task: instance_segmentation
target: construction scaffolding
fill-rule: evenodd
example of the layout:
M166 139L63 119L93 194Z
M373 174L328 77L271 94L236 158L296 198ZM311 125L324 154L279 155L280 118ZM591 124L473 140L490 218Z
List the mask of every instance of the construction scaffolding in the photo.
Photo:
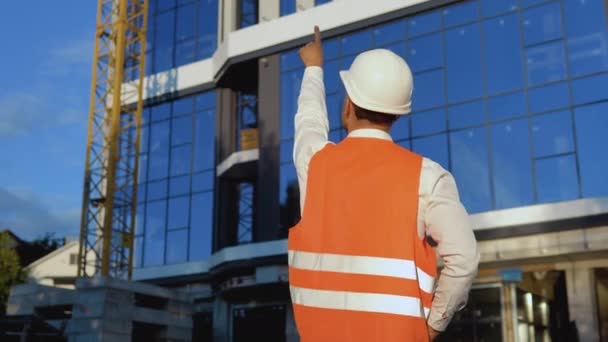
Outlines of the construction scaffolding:
M99 275L125 279L130 279L132 273L133 241L137 195L138 156L143 98L144 56L145 58L148 0L98 0L96 37L91 91L81 224L78 277L89 277Z

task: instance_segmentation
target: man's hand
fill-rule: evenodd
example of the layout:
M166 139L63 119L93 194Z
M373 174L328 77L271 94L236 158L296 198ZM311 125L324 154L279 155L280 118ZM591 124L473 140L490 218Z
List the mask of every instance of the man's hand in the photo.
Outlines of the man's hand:
M435 341L439 335L439 332L435 330L429 326L428 327L428 331L429 337L431 342Z
M323 63L323 52L322 48L320 31L318 26L314 26L314 41L310 42L300 49L299 52L301 58L306 67L315 66L322 67Z

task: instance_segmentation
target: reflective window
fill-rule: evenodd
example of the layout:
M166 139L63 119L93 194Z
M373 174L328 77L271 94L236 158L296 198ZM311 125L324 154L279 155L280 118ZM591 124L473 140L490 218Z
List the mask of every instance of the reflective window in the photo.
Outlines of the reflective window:
M161 104L150 107L150 117L152 121L159 121L164 120L169 118L171 114L171 103L166 103Z
M371 31L363 31L345 36L341 39L342 45L342 53L346 55L347 54L356 54L367 50L372 47L372 36Z
M407 59L406 44L403 42L398 42L382 47L389 50L403 58L407 61Z
M134 231L134 235L140 235L144 233L145 213L145 206L140 204L141 205L137 205L136 210L136 214Z
M406 149L411 150L411 145L410 140L400 140L402 141L397 141L397 144Z
M394 123L391 129L391 135L394 140L399 140L408 138L410 134L409 135L410 125L410 116L402 116Z
M144 154L140 154L139 160L138 179L138 184L141 184L146 182L147 181L148 161L148 154L146 153L142 153Z
M172 102L172 113L173 117L180 116L187 114L191 114L194 110L195 98L191 96L187 96L189 97L184 97L176 100Z
M478 16L478 6L475 1L471 1L447 7L443 11L443 24L447 27L463 24L472 21L476 20Z
M283 16L291 14L296 12L296 0L280 0L280 16Z
M172 128L171 137L172 145L179 145L192 142L193 124L191 116L177 118L172 120Z
M190 176L183 176L181 177L175 177L170 179L169 189L170 193L170 196L176 196L185 195L189 193L190 191Z
M280 60L281 69L282 71L289 70L296 68L302 67L303 65L300 59L298 50L294 50L282 54ZM324 50L324 58L325 56L325 48Z
M412 140L412 147L413 151L422 155L440 164L444 169L449 169L448 143L447 139L447 135L443 134L433 136L415 139Z
M599 197L608 195L608 177L606 176L608 168L608 158L606 158L606 146L608 146L608 136L606 133L608 129L608 103L604 102L598 104L581 107L575 109L575 118L576 134L582 191L583 197Z
M333 0L315 0L315 6L316 6L328 3L332 1Z
M555 2L540 6L531 8L522 12L524 39L526 45L530 45L553 40L561 38L562 34L562 22L560 4Z
M512 90L523 88L524 78L521 54L521 45L519 25L519 19L517 13L505 16L486 20L483 24L483 47L488 96Z
M480 33L478 24L473 24L445 31L446 47L447 80L448 100L450 103L459 102L479 97L483 95L480 42Z
M213 171L206 171L208 172L203 172L192 175L192 192L197 192L213 190L214 184L214 175Z
M524 93L519 92L487 99L487 110L489 115L489 119L493 121L519 116L526 114L526 101Z
M482 15L487 17L492 16L503 13L516 10L518 9L518 0L503 0L499 1L491 0L480 0L479 3L480 3L481 11Z
M449 125L451 129L457 129L480 124L485 123L486 118L484 105L483 101L476 101L458 105L450 106L448 109Z
M571 84L573 100L575 104L584 104L608 99L608 92L605 85L608 84L608 74L601 74L599 75L573 80Z
M324 59L329 60L336 58L340 55L340 40L336 38L332 39L326 39L322 41ZM296 59L294 67L301 67L302 63L296 53L295 59Z
M572 154L567 156L553 157L536 161L536 189L538 196L539 202L550 202L572 200L579 197L577 170L576 167L576 159Z
M335 60L333 61L325 62L323 69L324 69L324 73L326 93L332 93L337 91L341 88L342 84L340 79L339 72L341 69L340 60Z
M134 248L133 257L133 267L136 268L142 267L143 257L143 237L135 237L134 239L134 243L133 250Z
M564 82L561 82L537 88L528 89L528 97L529 111L532 113L542 112L552 110L563 108L569 106L570 102L570 98L568 84Z
M166 179L161 181L151 182L147 184L147 199L148 201L152 201L162 199L167 197L167 183Z
M563 43L560 41L557 42L549 43L532 47L526 49L526 57L528 77L528 85L532 86L552 82L559 81L565 79L566 75L565 55Z
M568 58L571 76L577 76L600 71L608 70L608 39L605 2L599 1L582 1L563 1L564 14L565 29L567 38Z
M258 23L258 0L239 0L240 8L239 12L240 16L239 21L239 28L245 28L254 25Z
M189 211L189 197L178 197L169 199L168 216L168 222L167 229L173 229L184 228L188 227Z
M195 115L195 127L193 165L194 172L213 168L214 164L215 140L215 110L207 110L209 111L200 112Z
M493 182L495 194L495 204L497 209L508 208L532 204L534 201L534 196L532 184L532 168L530 156L530 144L528 120L525 119L492 125L491 130L492 157L493 171Z
M292 156L293 154L294 141L292 140L286 140L281 142L280 147L280 163L288 163L292 162L293 158Z
M412 37L439 30L441 27L441 12L437 11L425 13L411 17L408 21L408 33L409 37Z
M160 201L158 202L153 202L148 204L146 219L146 223L144 247L144 266L148 266L161 265L164 261L165 233L165 223L166 201Z
M426 112L422 112L413 114L411 118L412 132L413 136L417 136L426 135L439 132L446 130L446 115L444 109L439 109Z
M303 70L299 69L294 71L282 74L281 77L281 116L280 124L281 130L281 139L285 139L293 137L294 133L294 124L293 119L297 111L297 96L299 95L301 80L303 74Z
M191 63L196 60L196 41L186 41L182 42L176 44L175 51L175 61L176 65L183 65Z
M215 52L217 44L217 39L218 15L209 15L212 13L218 14L218 0L200 0L199 7L199 13L197 25L198 27L198 59L209 58Z
M443 63L443 58L441 38L441 34L437 33L409 40L408 54L406 58L413 72L417 72L442 67Z
M189 4L178 8L176 24L177 24L176 31L176 37L178 41L188 40L193 38L196 33L196 4Z
M295 167L291 164L290 164L280 166L280 191L279 195L280 201L280 223L283 230L284 231L294 226L300 220L300 195L297 177Z
M167 234L167 257L166 264L172 264L179 263L187 261L188 245L188 229L182 229L175 231L169 231Z
M203 260L207 258L211 255L212 237L213 213L213 192L207 192L205 193L197 194L192 196L192 202L190 214L191 217L190 226L191 224L189 240L190 250L189 260Z
M536 157L539 157L570 152L574 151L574 145L572 133L572 123L570 110L537 116L531 119L531 123L534 141L534 153Z
M469 213L474 213L486 211L492 209L492 195L490 187L490 175L487 142L487 135L485 126L456 132L450 134L451 158L452 172L460 191L461 200L467 209Z
M181 145L183 146L176 147L171 150L171 176L183 175L184 174L189 173L191 169L192 149L191 145Z
M374 42L376 46L381 46L398 41L402 41L406 34L406 24L404 20L397 21L375 27L373 30Z
M413 93L412 106L414 111L419 111L442 105L445 103L445 99L443 70L426 72L414 75L414 80L415 88Z
M341 115L343 106L344 96L339 93L327 96L326 105L328 112L328 117L330 125L330 129L334 129L342 127Z

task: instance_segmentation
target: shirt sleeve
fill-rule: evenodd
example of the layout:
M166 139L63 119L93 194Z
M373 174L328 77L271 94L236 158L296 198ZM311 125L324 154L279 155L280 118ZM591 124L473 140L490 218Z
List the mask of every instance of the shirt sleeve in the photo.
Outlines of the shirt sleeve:
M425 160L421 182L421 186L427 187L421 197L423 207L422 212L426 232L437 244L437 251L443 262L443 267L440 274L435 292L431 310L428 320L428 324L437 331L444 331L456 312L464 308L467 302L472 283L477 274L479 259L479 254L476 241L467 212L460 201L456 184L452 175L438 164L429 160Z
M323 71L321 67L307 67L304 72L300 94L298 100L298 111L294 118L295 128L293 159L297 173L300 191L300 205L301 211L303 210L306 191L308 167L313 155L324 147L328 142L329 123L325 99L325 91L323 79Z

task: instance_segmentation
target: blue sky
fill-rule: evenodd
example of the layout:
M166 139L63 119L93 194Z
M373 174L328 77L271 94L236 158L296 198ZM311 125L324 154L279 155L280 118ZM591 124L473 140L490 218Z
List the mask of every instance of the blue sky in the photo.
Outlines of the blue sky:
M9 228L24 239L31 239L49 232L54 232L56 236L77 235L79 228L86 136L86 130L97 1L91 0L62 0L56 1L10 1L3 4L2 19L0 23L0 40L3 44L0 59L0 229Z

